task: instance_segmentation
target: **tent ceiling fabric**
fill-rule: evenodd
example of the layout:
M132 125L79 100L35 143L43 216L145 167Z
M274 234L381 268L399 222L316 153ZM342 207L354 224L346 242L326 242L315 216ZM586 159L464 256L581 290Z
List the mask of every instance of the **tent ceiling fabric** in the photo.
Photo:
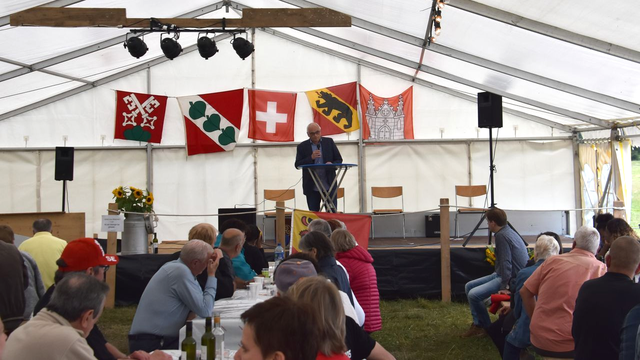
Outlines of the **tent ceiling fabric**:
M640 119L640 82L640 46L634 37L640 8L631 3L613 3L603 7L602 2L571 0L560 2L545 0L532 3L524 0L449 0L443 11L442 32L419 64L432 2L379 0L361 1L321 0L243 0L229 2L232 8L229 12L222 2L214 3L204 0L183 1L157 0L150 7L148 1L102 0L10 1L0 3L0 24L7 24L6 17L12 13L38 5L53 6L126 8L128 17L237 17L243 8L271 8L324 7L352 16L352 28L301 28L263 29L270 33L405 79L471 100L481 91L490 91L504 96L505 111L567 131L610 127L615 121L621 125ZM141 59L132 58L122 47L127 30L111 28L71 28L15 27L0 26L0 40L5 45L0 51L0 120L15 116L38 106L166 61L157 46L149 46L149 52ZM182 34L181 41L183 48L193 47L197 35ZM146 43L158 44L157 33L145 36Z

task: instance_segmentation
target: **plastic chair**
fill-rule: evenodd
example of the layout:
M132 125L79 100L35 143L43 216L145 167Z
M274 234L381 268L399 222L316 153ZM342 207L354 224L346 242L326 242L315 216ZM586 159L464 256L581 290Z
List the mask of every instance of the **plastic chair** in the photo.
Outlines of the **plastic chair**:
M390 187L371 187L371 202L372 212L374 215L379 214L387 214L402 213L403 225L403 238L406 238L405 229L404 199L403 196L403 186L392 186ZM376 209L374 206L374 198L394 198L399 196L401 199L401 208L389 209ZM374 226L373 217L372 220L372 238L375 238Z
M481 196L486 196L487 192L485 185L455 185L455 195L456 193L455 202L456 209L455 218L455 237L458 237L459 229L458 216L461 214L483 214L487 209L484 208L472 207L472 202L473 198ZM458 207L458 197L464 197L469 199L469 203L470 207Z
M287 202L285 201L293 200L293 208L296 208L295 195L295 189L278 189L274 190L264 189L263 214L263 222L262 226L263 234L265 231L265 218L276 218L276 211L266 211L266 202L271 201L275 202L282 201ZM285 217L291 217L291 211L285 211Z

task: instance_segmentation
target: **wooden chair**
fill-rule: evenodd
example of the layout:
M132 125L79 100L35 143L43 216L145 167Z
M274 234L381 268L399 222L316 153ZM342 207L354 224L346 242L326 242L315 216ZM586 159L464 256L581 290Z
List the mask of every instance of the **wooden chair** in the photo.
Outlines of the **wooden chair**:
M373 215L380 214L386 214L401 213L403 222L403 238L406 238L405 229L404 199L403 196L403 186L393 186L389 187L371 187L371 206ZM395 198L400 196L401 200L401 208L389 209L376 209L374 206L374 198ZM372 238L376 238L375 237L373 218L372 219Z
M276 218L276 211L266 211L266 205L267 201L274 201L272 202L282 201L287 202L285 201L293 200L293 208L297 207L296 206L295 199L295 189L278 189L274 190L264 189L263 214L263 220L262 229L264 234L265 228L265 218ZM291 211L285 211L285 217L291 217Z
M455 237L458 237L459 228L458 224L458 216L461 214L483 214L487 209L480 207L473 207L472 202L473 198L481 196L486 196L487 190L485 185L455 185L455 195L456 193L455 202L456 209L455 220ZM469 199L469 203L470 207L458 207L458 197L464 197Z
M337 193L336 199L342 199L342 206L343 208L342 213L345 213L345 205L346 201L344 197L344 188L338 188Z

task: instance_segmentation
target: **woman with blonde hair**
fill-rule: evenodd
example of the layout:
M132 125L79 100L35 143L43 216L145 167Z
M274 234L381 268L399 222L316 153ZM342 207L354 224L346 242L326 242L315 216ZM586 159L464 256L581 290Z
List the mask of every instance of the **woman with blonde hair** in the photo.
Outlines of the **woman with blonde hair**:
M348 274L351 288L358 302L361 306L365 313L364 330L370 333L380 330L382 327L382 320L380 315L379 300L379 292L377 286L377 278L375 270L372 265L373 259L367 250L357 244L353 235L347 230L338 229L333 232L331 236L331 240L336 251L336 258L345 268Z
M317 360L339 360L350 359L387 360L395 360L395 358L378 343L367 334L352 318L345 316L341 299L337 287L323 276L314 276L300 279L288 290L287 295L296 301L312 304L318 313L320 344Z

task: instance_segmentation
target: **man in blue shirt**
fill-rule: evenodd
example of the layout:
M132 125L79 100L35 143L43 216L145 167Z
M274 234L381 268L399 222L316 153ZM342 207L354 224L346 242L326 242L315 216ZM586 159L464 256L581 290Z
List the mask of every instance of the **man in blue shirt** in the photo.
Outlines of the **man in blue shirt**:
M169 262L162 266L152 278L143 293L134 317L129 335L129 343L130 351L140 350L149 351L156 349L178 349L179 330L185 323L190 312L194 313L198 316L204 318L210 316L213 310L217 284L215 274L222 255L221 250L215 250L208 244L200 240L191 240L181 250L180 259ZM196 279L196 275L200 274L207 268L208 278L203 292Z
M518 273L526 264L529 257L523 239L508 225L506 212L498 208L491 208L485 213L489 230L495 234L495 251L496 257L494 273L468 282L465 286L465 290L469 303L473 320L470 328L461 337L468 337L484 335L491 322L484 300L488 298L493 294L498 292L510 294L510 284L515 278Z

